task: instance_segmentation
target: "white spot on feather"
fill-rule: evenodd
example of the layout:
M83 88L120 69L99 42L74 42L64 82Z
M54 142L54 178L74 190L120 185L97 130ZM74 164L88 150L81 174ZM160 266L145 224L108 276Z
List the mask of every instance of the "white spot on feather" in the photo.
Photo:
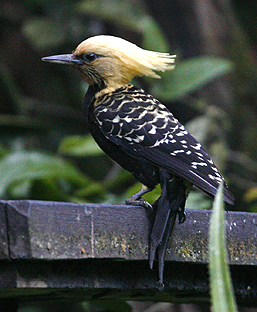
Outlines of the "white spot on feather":
M216 172L218 173L218 169L217 168L212 166L211 168Z
M113 123L117 123L120 122L120 118L117 114L114 119L112 121Z
M144 135L140 135L142 136L137 136L137 137L140 142L144 140Z
M207 166L207 163L203 162L192 162L191 165L192 168L197 169L197 166Z
M156 134L156 126L152 125L152 127L150 131L147 133L152 134Z
M175 156L180 153L184 153L184 150L177 150L175 151L171 153L169 153L173 156Z
M195 145L191 145L191 147L197 150L200 150L201 149L201 145L202 144L198 143L194 146Z
M132 120L133 119L128 116L127 116L123 119L127 122L130 123Z

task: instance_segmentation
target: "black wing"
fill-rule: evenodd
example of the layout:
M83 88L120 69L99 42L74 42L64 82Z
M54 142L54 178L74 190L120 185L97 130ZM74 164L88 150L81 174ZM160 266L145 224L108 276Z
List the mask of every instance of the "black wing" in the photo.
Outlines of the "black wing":
M178 121L166 107L153 97L142 90L132 86L128 86L117 90L110 95L104 95L95 107L95 113L96 119L104 136L117 145L127 153L138 159L146 159L165 169L169 172L187 180L206 192L210 194L215 195L219 183L224 180L219 171L201 145ZM234 199L232 194L228 191L225 183L224 195L227 202L233 204Z

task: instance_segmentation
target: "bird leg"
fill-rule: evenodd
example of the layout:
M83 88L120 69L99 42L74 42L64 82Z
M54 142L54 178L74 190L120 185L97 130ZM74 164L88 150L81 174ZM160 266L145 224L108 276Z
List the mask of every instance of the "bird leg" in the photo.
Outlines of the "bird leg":
M130 197L125 200L125 203L128 205L139 206L143 206L145 208L153 210L152 209L152 205L150 204L142 198L143 195L153 190L150 188L146 187L148 186L142 185L142 189Z

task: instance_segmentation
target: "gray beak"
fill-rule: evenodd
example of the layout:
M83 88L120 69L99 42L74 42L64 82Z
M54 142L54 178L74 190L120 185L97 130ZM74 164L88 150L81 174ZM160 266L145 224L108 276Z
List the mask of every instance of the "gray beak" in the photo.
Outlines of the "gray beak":
M56 55L52 56L44 57L40 60L53 63L55 63L69 65L81 65L82 63L82 61L73 57L75 56L72 54L63 54L61 55Z

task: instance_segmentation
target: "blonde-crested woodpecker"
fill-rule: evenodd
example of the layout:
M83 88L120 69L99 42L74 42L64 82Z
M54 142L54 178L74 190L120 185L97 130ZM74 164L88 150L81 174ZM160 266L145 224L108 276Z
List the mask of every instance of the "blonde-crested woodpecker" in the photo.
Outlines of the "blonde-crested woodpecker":
M50 56L42 58L43 61L70 65L80 72L89 85L83 104L86 122L92 135L102 150L124 168L132 173L143 185L143 189L125 201L129 204L137 204L152 207L141 196L150 191L160 182L161 188L161 195L155 203L155 217L151 235L149 259L151 269L156 253L158 258L160 283L163 283L164 260L167 243L177 215L180 223L185 220L184 208L186 199L192 184L210 195L214 196L219 185L224 179L206 152L196 140L163 104L145 91L130 84L130 82L134 77L142 75L159 78L155 71L163 71L173 68L175 56L167 53L161 53L145 50L123 39L112 36L100 35L88 39L79 44L72 54ZM234 204L234 197L229 191L225 182L224 199L229 204Z

